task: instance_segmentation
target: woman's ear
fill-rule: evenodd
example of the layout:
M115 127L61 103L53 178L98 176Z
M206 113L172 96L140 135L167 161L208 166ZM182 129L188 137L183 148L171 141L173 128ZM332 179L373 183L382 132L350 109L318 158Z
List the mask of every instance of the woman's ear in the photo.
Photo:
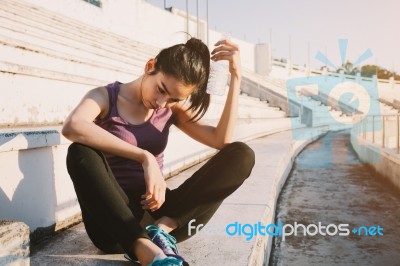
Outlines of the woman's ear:
M156 63L155 59L152 59L148 60L148 61L145 66L145 73L148 74L154 71L155 69L155 63Z

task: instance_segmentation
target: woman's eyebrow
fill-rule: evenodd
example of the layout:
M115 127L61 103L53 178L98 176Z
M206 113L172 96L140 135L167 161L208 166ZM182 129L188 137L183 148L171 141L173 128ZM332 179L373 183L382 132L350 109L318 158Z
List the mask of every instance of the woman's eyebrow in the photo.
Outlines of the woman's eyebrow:
M169 96L171 96L170 92L169 91L164 83L164 82L161 81L162 88L166 91ZM175 98L171 98L171 100L176 101L181 101L185 99L183 99Z

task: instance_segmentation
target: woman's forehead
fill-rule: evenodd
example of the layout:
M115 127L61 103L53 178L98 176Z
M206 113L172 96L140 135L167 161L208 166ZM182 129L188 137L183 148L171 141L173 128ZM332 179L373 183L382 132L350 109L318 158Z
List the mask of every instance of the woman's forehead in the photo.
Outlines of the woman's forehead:
M182 81L180 81L176 78L170 75L165 74L161 74L160 79L161 84L163 88L164 89L172 95L183 97L185 98L186 97L195 89L196 85L192 84L186 84Z

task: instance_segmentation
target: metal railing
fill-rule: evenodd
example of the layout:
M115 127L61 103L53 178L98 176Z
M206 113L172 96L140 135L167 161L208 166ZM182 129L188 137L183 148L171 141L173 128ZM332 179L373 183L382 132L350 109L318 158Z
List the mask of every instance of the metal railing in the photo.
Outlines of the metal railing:
M395 114L391 115L379 115L367 116L353 128L356 130L356 134L364 139L373 143L379 145L383 148L394 149L399 155L400 151L400 114Z

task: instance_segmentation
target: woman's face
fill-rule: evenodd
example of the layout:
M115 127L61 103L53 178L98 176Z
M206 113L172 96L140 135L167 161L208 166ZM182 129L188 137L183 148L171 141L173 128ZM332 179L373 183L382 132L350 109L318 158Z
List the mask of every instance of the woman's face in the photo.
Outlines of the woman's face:
M177 103L186 99L192 93L195 88L195 85L186 85L179 81L175 78L171 76L165 74L161 72L156 73L158 74L152 75L147 74L143 77L142 86L142 100L144 105L149 109L157 109L161 108L170 107ZM145 71L148 73L152 71L150 67L150 71Z

